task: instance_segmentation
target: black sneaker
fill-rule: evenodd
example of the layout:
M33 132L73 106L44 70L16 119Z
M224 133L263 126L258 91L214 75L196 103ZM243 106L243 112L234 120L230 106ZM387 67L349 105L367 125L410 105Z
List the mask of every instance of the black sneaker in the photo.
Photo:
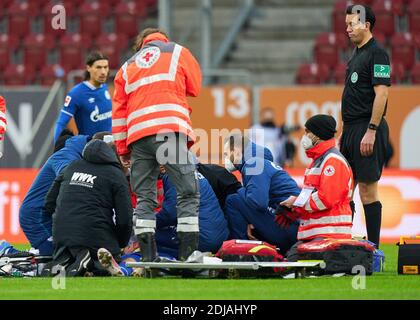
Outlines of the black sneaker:
M71 277L83 277L87 271L89 271L93 265L93 261L91 257L90 253L88 249L85 249L78 252L74 262L66 268L66 276Z

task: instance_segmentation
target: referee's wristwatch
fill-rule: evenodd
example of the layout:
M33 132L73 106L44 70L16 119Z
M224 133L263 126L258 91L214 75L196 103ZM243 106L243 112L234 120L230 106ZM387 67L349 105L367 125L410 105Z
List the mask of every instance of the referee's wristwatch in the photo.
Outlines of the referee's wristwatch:
M368 126L369 129L374 130L376 131L378 128L378 126L372 123L371 122Z

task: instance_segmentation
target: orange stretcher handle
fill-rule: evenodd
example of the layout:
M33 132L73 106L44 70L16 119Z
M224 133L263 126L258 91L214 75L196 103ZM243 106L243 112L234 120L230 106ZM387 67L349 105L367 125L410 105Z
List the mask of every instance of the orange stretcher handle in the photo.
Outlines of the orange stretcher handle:
M414 243L418 243L416 242L420 243L420 236L401 236L400 239L400 243L399 241L400 246L402 244L406 244L407 242Z

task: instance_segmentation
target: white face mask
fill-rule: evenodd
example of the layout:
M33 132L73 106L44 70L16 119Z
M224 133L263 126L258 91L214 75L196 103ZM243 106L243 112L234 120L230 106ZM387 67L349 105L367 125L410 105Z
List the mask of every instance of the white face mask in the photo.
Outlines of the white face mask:
M307 150L313 147L313 142L307 135L303 135L302 139L301 140L301 146L306 150Z
M230 172L236 171L237 169L228 157L226 157L225 160L225 168Z

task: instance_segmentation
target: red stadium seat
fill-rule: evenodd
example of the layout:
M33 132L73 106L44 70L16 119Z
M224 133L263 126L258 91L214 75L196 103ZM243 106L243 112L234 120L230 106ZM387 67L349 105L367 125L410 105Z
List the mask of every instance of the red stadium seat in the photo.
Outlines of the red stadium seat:
M375 0L372 6L373 11L374 11L376 15L378 10L378 12L386 11L390 11L395 15L399 16L403 16L405 12L405 0Z
M102 33L102 26L105 19L109 16L110 12L110 7L106 1L94 1L90 2L84 2L79 11L80 17L80 33L88 35L95 36Z
M118 4L122 2L126 2L128 0L107 0L107 2L111 7L115 7L119 5Z
M384 47L387 45L387 39L384 35L380 33L374 32L374 37L377 42L379 42L380 45Z
M21 37L25 36L30 33L31 25L31 18L35 17L39 13L35 8L31 8L29 2L20 2L15 1L11 5L8 10L8 27L9 33L16 36Z
M406 79L406 70L403 64L402 64L398 62L393 62L391 68L391 79L393 84L404 83Z
M353 1L349 0L341 0L337 1L334 7L332 15L333 32L337 34L344 33L345 35L346 29L345 19L346 15L346 8L350 5L354 4Z
M420 63L416 63L418 64L415 64L411 71L411 80L412 84L420 85Z
M4 83L5 85L14 86L20 86L30 84L32 83L35 77L35 74L33 69L29 66L21 65L23 64L17 65L11 64L5 69L4 74Z
M122 2L116 7L115 12L115 27L116 33L123 33L130 37L134 37L138 34L139 22L138 18L140 17L143 18L147 13L145 5L141 6L136 5L136 3L131 1L132 2Z
M54 38L50 35L38 34L29 34L24 40L24 64L33 66L35 69L39 69L43 67L47 63L47 59L48 51L55 47L55 42Z
M4 9L0 11L0 16L1 16L7 13L6 12L6 11L8 7L12 4L14 0L2 0L2 9Z
M139 0L134 0L138 9L147 14L147 12L152 10L156 8L157 6L157 1ZM129 0L132 1L134 1L133 0Z
M333 78L335 83L338 84L344 84L345 82L346 77L347 65L346 63L339 63L336 67L334 71Z
M395 16L397 15L394 13L399 11L397 10L394 11L393 6L393 1L389 0L379 0L375 2L372 8L375 13L376 17L375 31L379 32L383 34L387 37L389 37L393 35L395 31L395 27L396 21Z
M157 6L158 1L156 0L147 0L145 1L144 1L149 9L149 10L151 9L155 9ZM140 2L140 0L137 0L137 2Z
M113 33L109 34L103 34L97 39L96 44L97 49L103 54L109 58L109 64L111 69L116 69L120 67L120 59L122 50L126 48L128 43L127 35L121 34L120 35Z
M414 34L413 37L413 44L417 50L420 50L420 33L416 34Z
M338 43L336 34L332 33L323 33L318 35L316 39L314 51L315 61L320 65L327 65L331 67L335 66L338 62L339 58ZM341 40L341 46L343 46L342 42Z
M65 71L60 65L54 64L56 65L47 65L43 67L40 73L40 84L46 86L51 86L57 79L62 78L65 76Z
M413 43L413 39L410 33L397 33L392 37L391 41L392 59L393 61L401 63L406 69L410 69L413 65L415 61L415 51Z
M317 85L328 81L329 77L329 69L327 66L319 65L314 63L310 64L303 64L299 67L296 79L297 84L304 85Z
M416 34L420 34L420 0L414 0L409 4L408 8L409 30L411 33Z
M0 34L0 71L2 71L7 67L10 62L10 55L11 55L13 51L17 49L19 45L19 41L17 37L9 34Z
M60 43L60 63L66 70L77 69L83 62L83 58L87 49L91 47L92 43L90 37L86 35L76 34L66 34L61 38Z
M60 37L64 35L67 31L67 28L69 23L69 19L71 19L75 17L75 15L74 4L70 5L64 5L66 17L65 23L66 25L66 29L55 29L54 30L52 22L56 15L57 14L52 13L52 11L53 7L57 4L62 4L60 3L50 3L44 7L42 14L43 18L43 27L44 33L55 37ZM62 23L62 21L59 22Z

